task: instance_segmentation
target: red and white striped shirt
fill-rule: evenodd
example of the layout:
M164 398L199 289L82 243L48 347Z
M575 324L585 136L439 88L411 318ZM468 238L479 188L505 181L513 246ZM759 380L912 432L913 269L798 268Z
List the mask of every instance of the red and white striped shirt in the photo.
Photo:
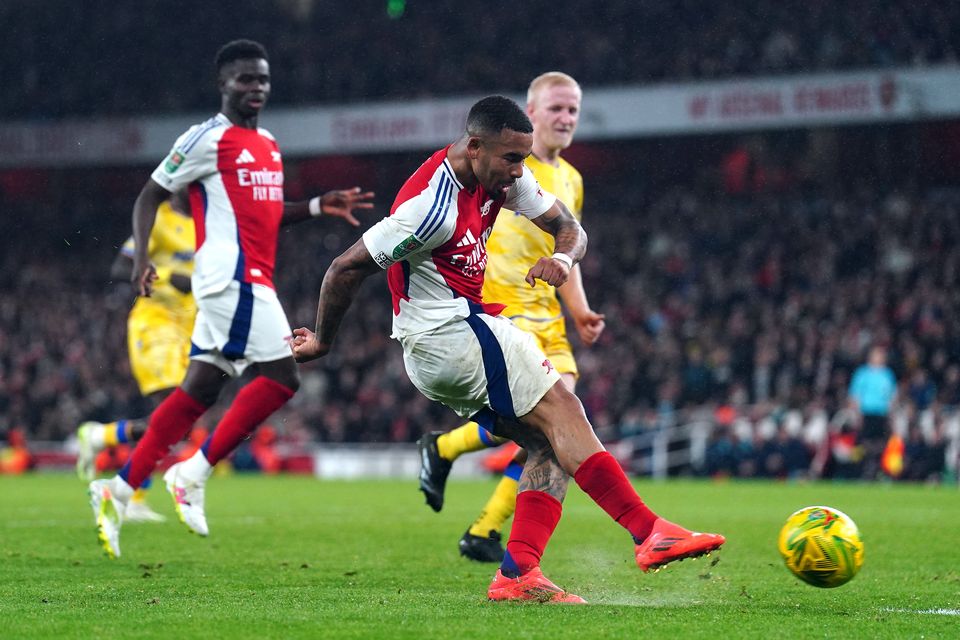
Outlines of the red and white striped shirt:
M278 232L283 210L283 189L284 177L281 155L274 137L264 129L249 129L233 125L225 115L219 114L201 124L195 125L177 139L171 152L152 174L152 179L167 190L174 191L189 185L191 209L195 221L197 249L192 284L194 293L198 296L223 290L232 280L262 284L272 288Z
M447 158L448 147L433 154L405 183L398 194L389 215L363 234L364 244L375 261L388 271L388 282L393 301L393 338L429 330L452 320L469 317L469 302L483 304L485 312L496 315L504 306L480 299L487 258L486 244L499 211L504 206L531 219L540 216L554 204L556 197L543 191L527 168L506 194L488 195L480 185L471 193L459 182Z

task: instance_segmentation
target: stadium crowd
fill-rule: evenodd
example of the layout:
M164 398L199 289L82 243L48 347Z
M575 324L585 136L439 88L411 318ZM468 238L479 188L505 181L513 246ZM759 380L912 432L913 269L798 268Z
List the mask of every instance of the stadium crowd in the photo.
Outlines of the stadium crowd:
M925 192L862 190L831 196L791 188L749 195L722 193L722 189L678 186L653 191L619 180L612 184L593 183L585 222L592 244L582 270L592 305L607 315L607 330L593 349L578 348L581 398L602 440L615 441L708 413L714 426L699 471L712 474L796 476L811 473L846 474L842 450L857 427L846 403L850 378L872 344L886 344L900 386L894 425L904 434L910 455L938 468L920 445L943 449L958 438L954 413L960 404L960 193L946 191ZM110 260L128 232L130 198L124 194L113 198L2 202L16 223L7 228L0 275L0 430L19 427L33 440L65 439L82 420L141 415L144 409L128 370L124 322L133 295L124 283L106 284ZM456 426L456 416L418 394L404 374L399 347L391 341L389 299L383 277L367 282L337 341L345 346L304 370L302 391L271 421L285 437L332 442L412 442L425 430ZM281 232L277 282L293 326L313 326L319 281L332 258L355 241L358 231L320 222L304 224Z
M584 10L547 0L486 3L484 20L465 19L460 3L407 1L352 3L347 11L339 5L308 0L243 1L230 3L230 20L225 20L219 3L190 3L188 20L169 3L45 2L43 12L22 0L0 4L0 19L8 34L0 44L2 58L16 61L19 72L8 80L0 114L7 118L35 118L86 115L119 115L207 109L212 99L208 71L214 45L237 36L235 25L244 24L244 35L270 43L277 84L273 105L353 102L385 98L410 98L525 89L532 70L564 69L586 86L712 78L743 74L785 73L956 62L960 56L960 5L951 2L917 3L900 0L868 4L846 0L762 0L746 4L685 0L677 4L611 0ZM523 59L525 64L505 64L504 43L510 43L509 57ZM577 46L541 46L541 42L573 43Z

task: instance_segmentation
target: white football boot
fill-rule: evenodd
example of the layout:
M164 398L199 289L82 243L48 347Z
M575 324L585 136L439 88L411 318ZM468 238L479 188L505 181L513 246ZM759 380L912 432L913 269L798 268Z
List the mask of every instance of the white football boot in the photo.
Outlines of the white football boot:
M99 541L108 557L113 558L119 558L121 554L119 542L120 531L126 509L127 502L121 498L114 489L113 481L108 479L101 479L90 482L88 490L91 505L96 523Z
M209 536L209 531L204 510L204 494L206 479L188 479L180 471L184 463L177 463L170 467L163 476L167 489L173 498L175 508L180 520L193 532L203 536Z

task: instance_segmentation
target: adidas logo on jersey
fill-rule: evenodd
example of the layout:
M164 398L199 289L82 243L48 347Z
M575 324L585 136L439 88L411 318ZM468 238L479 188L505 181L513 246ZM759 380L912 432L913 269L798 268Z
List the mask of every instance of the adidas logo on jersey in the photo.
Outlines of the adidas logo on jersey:
M475 244L477 242L470 229L466 229L465 236L457 243L456 247L462 247Z
M256 160L252 153L245 148L241 152L236 159L236 164L246 164L256 162Z
M466 277L474 277L481 273L486 268L487 258L485 244L493 228L489 226L482 234L479 240L473 235L470 229L466 229L463 237L456 243L455 247L469 247L469 253L450 255L450 263L460 268Z

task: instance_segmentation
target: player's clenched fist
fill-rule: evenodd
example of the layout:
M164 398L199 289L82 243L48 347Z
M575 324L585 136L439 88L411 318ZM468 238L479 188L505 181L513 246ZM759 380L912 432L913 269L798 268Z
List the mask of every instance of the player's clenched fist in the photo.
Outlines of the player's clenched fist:
M293 337L290 343L294 358L298 363L306 362L326 355L330 349L330 345L321 343L314 332L304 327L293 330Z
M537 262L527 273L525 280L531 287L535 287L535 280L538 279L543 281L550 285L557 287L565 283L569 276L570 269L564 262L548 257L542 257Z

